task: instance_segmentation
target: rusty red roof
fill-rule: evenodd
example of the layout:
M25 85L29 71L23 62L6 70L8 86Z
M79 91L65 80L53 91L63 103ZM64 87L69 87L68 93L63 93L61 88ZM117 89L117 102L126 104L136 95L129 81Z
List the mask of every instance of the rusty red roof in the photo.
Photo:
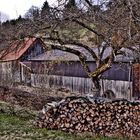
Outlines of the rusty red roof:
M34 42L37 38L24 38L26 39L18 40L17 40L11 43L10 46L11 47L9 47L5 50L3 50L0 54L0 60L3 61L10 61L19 59L27 50L30 46L31 47Z

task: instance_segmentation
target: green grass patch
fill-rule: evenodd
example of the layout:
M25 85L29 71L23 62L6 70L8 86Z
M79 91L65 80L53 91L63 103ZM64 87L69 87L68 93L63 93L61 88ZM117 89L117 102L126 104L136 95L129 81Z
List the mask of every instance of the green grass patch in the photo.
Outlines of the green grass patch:
M56 130L48 130L44 128L43 129L35 128L33 125L33 124L32 120L21 118L16 116L12 116L5 114L0 113L0 139L5 140L5 139L8 140L44 140L129 140L126 138L115 138L103 137L87 135L81 135L83 136L75 135L71 134Z

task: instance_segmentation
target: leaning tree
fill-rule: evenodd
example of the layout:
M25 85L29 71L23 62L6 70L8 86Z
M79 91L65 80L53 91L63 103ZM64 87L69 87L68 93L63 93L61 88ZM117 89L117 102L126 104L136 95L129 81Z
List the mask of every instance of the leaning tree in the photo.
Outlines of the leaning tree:
M93 82L97 93L99 94L100 90L100 85L99 80L102 74L111 67L113 62L118 54L122 54L121 49L122 47L126 47L132 50L131 46L139 46L140 28L140 13L138 9L140 8L140 2L137 0L116 0L118 1L112 0L78 0L80 1L72 0L58 0L58 6L53 9L52 16L51 20L49 21L51 24L51 29L49 39L57 42L61 45L52 44L52 49L57 49L68 52L72 53L78 56L82 66L89 78L91 78ZM93 72L89 67L87 61L87 57L84 52L67 46L69 45L75 45L78 47L84 48L92 57L96 63L96 68ZM107 48L111 48L109 54L104 58L103 56ZM93 48L98 48L99 51L97 55Z

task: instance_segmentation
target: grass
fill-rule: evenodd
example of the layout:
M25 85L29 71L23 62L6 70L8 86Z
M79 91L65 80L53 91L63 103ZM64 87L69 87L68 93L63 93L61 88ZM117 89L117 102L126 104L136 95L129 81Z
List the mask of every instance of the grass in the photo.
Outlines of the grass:
M31 120L28 119L28 120L24 118L20 118L16 116L12 116L5 114L0 113L0 140L129 140L126 138L115 138L91 136L90 135L86 136L87 135L80 136L66 133L61 131L55 130L48 130L44 128L44 129L35 128L32 124L33 124Z

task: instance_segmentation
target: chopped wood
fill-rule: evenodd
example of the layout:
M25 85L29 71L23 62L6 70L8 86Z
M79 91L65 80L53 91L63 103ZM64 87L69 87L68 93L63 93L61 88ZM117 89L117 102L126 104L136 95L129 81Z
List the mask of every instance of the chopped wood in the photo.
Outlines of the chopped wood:
M67 98L67 99L60 103L58 103L58 106L52 106L52 107L48 109L46 104L46 111L44 115L44 109L42 114L37 117L36 121L36 125L41 128L44 127L52 129L58 129L69 132L74 133L88 132L92 132L93 134L106 135L106 136L113 135L115 136L118 135L131 137L129 136L135 136L140 137L140 102L130 102L126 100L121 99L123 100L105 101L106 102L98 101L93 102L83 99L85 98Z

